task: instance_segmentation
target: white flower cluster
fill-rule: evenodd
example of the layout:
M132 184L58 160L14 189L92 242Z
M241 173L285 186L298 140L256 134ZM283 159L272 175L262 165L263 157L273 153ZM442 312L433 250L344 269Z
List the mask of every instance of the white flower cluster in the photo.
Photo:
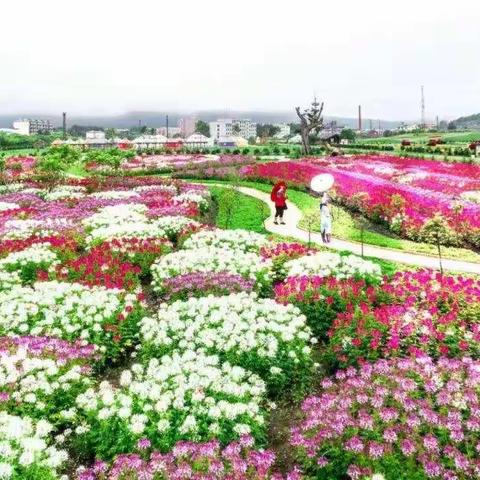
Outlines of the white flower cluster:
M36 478L35 473L39 473L38 469L42 468L54 478L58 469L68 460L68 454L63 450L59 450L53 446L49 445L48 436L53 428L51 424L44 420L35 421L28 417L13 416L1 410L0 415L0 479L19 478Z
M218 435L231 439L250 432L252 428L264 424L264 418L260 407L265 393L265 385L260 378L241 368L227 363L221 364L217 356L209 356L193 351L186 351L180 354L151 359L147 365L135 364L128 370L123 371L120 377L120 387L115 387L107 382L102 382L98 389L90 389L76 397L79 417L86 415L91 419L89 429L92 435L106 443L115 445L118 440L110 432L111 422L123 422L134 439L157 430L160 434L155 436L162 442L169 442L165 446L170 447L180 438L195 439ZM66 415L70 417L72 412L68 411Z
M155 317L146 317L141 322L141 338L143 347L164 348L172 345L181 350L202 350L221 355L226 354L231 362L254 371L267 380L273 366L277 374L292 367L292 363L302 362L303 366L308 367L312 335L305 316L293 305L281 305L270 299L259 299L256 294L239 293L220 297L211 296L178 301L170 305L162 305ZM260 372L267 367L268 372Z
M150 191L156 191L167 194L171 196L172 196L176 195L178 191L176 186L174 185L146 185L144 186L139 186L134 188L133 191L141 193L141 192Z
M210 231L202 231L194 234L184 243L183 248L188 249L195 249L207 247L227 248L239 250L245 252L258 252L260 248L268 243L267 238L263 235L250 231L240 229L238 230L219 230Z
M179 234L190 226L197 227L201 225L200 223L187 217L181 216L165 216L157 218L154 222L158 227L164 231L164 236L167 238L176 238Z
M471 191L466 191L461 193L460 196L464 199L468 201L476 203L480 203L480 190L473 190Z
M10 220L5 223L3 237L5 239L25 239L34 235L47 236L56 233L60 230L74 227L74 223L70 220L65 218L50 218L46 220L36 220L32 219L20 220Z
M20 207L18 204L10 202L1 202L0 200L0 212L6 211L19 209Z
M0 194L13 193L17 192L22 191L25 187L23 183L11 183L4 185L0 185Z
M136 301L136 296L132 294L125 294L122 298L117 290L100 287L88 287L74 283L52 281L50 282L37 282L31 287L14 286L11 290L0 292L0 334L41 335L53 336L67 340L85 339L89 343L99 345L104 352L104 344L111 339L112 333L107 331L103 328L106 323L117 323L117 315L121 313L126 317Z
M52 410L58 398L64 404L66 395L79 393L78 388L86 387L92 383L89 377L82 373L82 368L79 364L67 363L63 359L49 358L30 354L26 347L19 347L11 351L0 352L0 391L7 392L10 396L9 400L13 402L13 408L23 409L45 415L47 411Z
M189 191L173 197L172 200L179 203L193 203L197 204L200 210L204 211L208 208L209 204L208 200L205 196L193 191Z
M11 253L6 257L0 260L0 270L9 270L7 271L19 270L28 265L35 265L43 268L47 268L59 263L57 255L51 249L51 245L48 243L37 243L23 250Z
M267 261L262 261L258 254L251 252L244 252L227 248L204 247L193 250L182 250L167 254L156 261L151 268L152 272L154 289L158 291L162 290L162 280L180 275L195 272L227 272L240 275L247 279L258 280L268 281L270 277L270 270L271 262Z
M365 260L360 257L353 255L342 256L336 253L325 252L321 252L316 254L303 257L286 262L284 266L288 276L310 276L314 275L324 277L333 276L339 279L345 279L355 277L371 276L381 278L381 270L378 264Z
M15 286L18 285L18 286L22 283L19 275L18 272L9 272L2 270L0 270L0 291L5 290L9 290Z
M57 187L50 191L42 191L37 194L46 201L51 201L69 199L76 199L83 198L86 193L86 188L81 186L76 186L62 185Z
M129 199L135 197L139 197L139 193L133 191L114 190L110 191L102 191L93 193L89 196L96 198L108 200L120 200Z
M115 238L174 238L189 225L200 226L198 222L182 216L166 216L151 220L146 215L148 208L142 204L134 203L136 204L123 204L105 207L101 209L93 215L83 220L83 225L89 229L89 234L86 240L89 244L93 242L111 240Z
M148 209L145 205L138 203L133 203L131 204L119 204L105 207L100 209L94 214L84 219L81 223L87 228L91 228L108 227L113 225L129 223L136 223L147 222L148 220L145 214Z

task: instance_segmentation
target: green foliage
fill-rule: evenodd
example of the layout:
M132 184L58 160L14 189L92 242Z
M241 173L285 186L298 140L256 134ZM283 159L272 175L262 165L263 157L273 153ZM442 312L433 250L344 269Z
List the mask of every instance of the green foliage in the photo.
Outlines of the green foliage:
M202 120L198 120L195 125L195 128L197 132L208 137L210 137L210 131L208 123Z
M92 162L118 170L121 166L121 162L125 159L131 158L135 156L135 152L131 150L122 150L118 148L112 148L108 149L95 149L89 150L86 154L86 162Z
M356 140L356 133L351 129L343 129L340 136L341 139L344 139L352 142Z
M210 189L213 199L218 205L218 211L216 219L216 225L221 228L244 229L260 233L267 233L264 227L264 221L269 215L269 210L265 203L259 200L232 190L232 188L227 188L212 186Z

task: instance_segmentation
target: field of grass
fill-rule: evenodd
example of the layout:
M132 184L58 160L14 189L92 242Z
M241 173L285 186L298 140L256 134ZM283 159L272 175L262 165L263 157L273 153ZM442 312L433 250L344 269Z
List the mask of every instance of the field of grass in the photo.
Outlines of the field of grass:
M430 138L436 138L440 137L449 143L460 143L465 144L473 141L480 140L480 131L464 131L462 132L426 133L408 133L389 137L371 138L359 138L356 143L373 144L400 144L402 140L407 139L411 140L413 143L426 144Z

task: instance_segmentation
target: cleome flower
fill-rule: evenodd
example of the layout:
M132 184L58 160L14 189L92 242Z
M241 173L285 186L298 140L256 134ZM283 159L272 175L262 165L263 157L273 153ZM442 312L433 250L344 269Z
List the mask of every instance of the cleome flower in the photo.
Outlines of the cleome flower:
M237 293L226 296L193 298L186 301L178 301L168 306L163 304L154 317L145 317L140 323L142 348L147 355L167 351L173 347L177 350L204 350L252 371L262 377L267 383L279 388L286 384L291 385L303 377L307 380L312 367L310 344L312 337L305 318L296 307L289 305L281 305L270 299L259 299L256 294Z
M185 242L182 248L189 249L197 249L206 247L227 248L238 250L245 252L258 252L260 248L268 243L267 236L245 230L239 229L237 230L224 230L202 231L191 235Z
M250 432L258 438L263 437L265 420L262 404L266 386L259 377L238 366L220 362L219 357L188 350L181 353L175 353L158 358L152 358L146 365L136 364L121 373L119 388L103 381L97 389L90 389L77 397L77 421L86 426L84 433L79 435L79 441L88 443L100 456L104 453L124 452L126 448L134 448L139 438L148 437L153 447L165 450L170 448L179 440L205 440L216 437L225 443ZM118 431L119 435L112 434L112 425Z
M381 269L377 264L363 259L354 255L340 255L336 253L324 252L314 254L291 260L285 263L284 267L288 276L303 276L314 275L322 277L334 276L338 279L357 278L362 278L367 277L377 279L381 278Z

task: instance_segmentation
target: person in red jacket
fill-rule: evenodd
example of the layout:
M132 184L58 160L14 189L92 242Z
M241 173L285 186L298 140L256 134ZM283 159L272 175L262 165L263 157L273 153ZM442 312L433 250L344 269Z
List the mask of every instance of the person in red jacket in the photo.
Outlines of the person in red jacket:
M276 211L274 219L274 224L279 224L285 225L283 218L284 212L287 208L286 202L287 196L286 192L287 188L285 182L278 182L273 188L271 194L271 200L274 202ZM277 221L277 217L281 221L279 222Z

